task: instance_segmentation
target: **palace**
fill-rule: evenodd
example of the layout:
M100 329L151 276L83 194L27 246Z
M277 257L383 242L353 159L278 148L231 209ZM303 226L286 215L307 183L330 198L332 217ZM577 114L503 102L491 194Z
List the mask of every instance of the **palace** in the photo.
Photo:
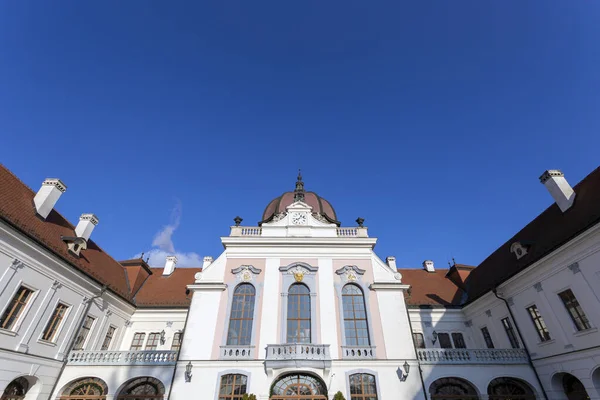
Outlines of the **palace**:
M341 392L347 400L440 399L600 399L600 167L572 188L560 171L548 169L539 179L552 199L553 203L477 266L457 264L441 270L429 259L416 269L397 269L395 257L380 258L373 250L377 242L360 217L354 226L342 225L330 201L306 189L300 175L294 189L269 201L257 226L243 226L238 216L228 236L220 238L225 250L215 258L207 256L197 268L177 268L177 257L167 257L163 268L152 268L142 259L116 261L91 238L100 221L95 214L83 214L74 226L54 208L68 189L60 179L45 179L38 191L30 189L4 167L0 166L0 388L2 399L100 400L105 399L160 399L241 400L244 394L254 394L257 399L326 400Z

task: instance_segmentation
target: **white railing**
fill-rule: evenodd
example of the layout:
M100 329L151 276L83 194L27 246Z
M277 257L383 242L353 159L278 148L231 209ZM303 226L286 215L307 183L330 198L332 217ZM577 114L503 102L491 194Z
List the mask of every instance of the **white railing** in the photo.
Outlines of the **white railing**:
M164 351L72 351L69 356L68 360L68 364L75 365L175 365L177 357L177 351L173 350L168 350Z
M375 359L376 357L375 350L375 346L342 346L342 359Z
M305 344L281 344L279 345L267 345L267 355L266 360L317 360L324 361L331 360L329 345Z
M522 364L528 362L527 356L524 349L417 349L417 357L420 362L424 364Z
M262 228L260 227L242 227L241 230L241 235L244 236L260 236L262 232Z
M337 228L337 236L340 237L358 237L358 228Z
M229 345L225 346L220 347L221 350L219 358L225 360L245 360L254 358L254 346L242 345L237 346L235 345Z

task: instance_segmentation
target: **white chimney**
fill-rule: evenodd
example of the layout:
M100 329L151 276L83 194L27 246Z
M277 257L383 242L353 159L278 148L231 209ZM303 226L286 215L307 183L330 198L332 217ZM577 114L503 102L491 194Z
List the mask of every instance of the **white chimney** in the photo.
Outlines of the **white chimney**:
M213 261L213 257L211 256L205 256L203 260L203 263L202 268L204 269L210 265Z
M425 260L423 263L423 265L424 269L428 272L435 272L434 263L433 261L429 260Z
M37 212L42 218L46 219L60 197L66 190L66 185L58 179L54 178L46 178L34 198L34 202Z
M93 214L81 214L79 222L75 229L75 233L77 237L83 238L88 241L90 237L92 232L99 221L97 217Z
M393 256L388 256L386 259L388 266L394 270L394 273L397 269L396 262L396 258Z
M162 274L167 276L170 275L174 272L177 262L178 261L176 256L168 256L167 258L166 256L166 261L165 266Z
M559 170L547 170L540 176L540 180L545 186L552 196L563 213L572 206L576 195L574 191L565 178L563 173Z

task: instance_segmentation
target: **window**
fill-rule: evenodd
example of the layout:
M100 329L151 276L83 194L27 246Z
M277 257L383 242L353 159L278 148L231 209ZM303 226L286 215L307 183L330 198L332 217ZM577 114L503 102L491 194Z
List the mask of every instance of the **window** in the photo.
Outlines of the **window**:
M586 330L592 328L584 312L573 293L570 289L569 289L558 294L561 299L578 331Z
M69 307L61 303L58 303L49 321L44 330L42 335L42 339L48 341L53 341L55 336L68 308Z
M176 332L174 335L172 343L171 350L179 350L181 345L181 332Z
M441 348L452 348L452 344L450 340L450 335L447 333L438 333L438 340Z
M116 398L118 400L163 400L165 397L165 391L164 384L158 379L151 377L138 377L140 378L135 378L127 382Z
M501 321L507 334L509 340L512 347L513 348L520 348L518 339L517 338L513 327L508 317L505 318L501 320Z
M145 350L156 350L160 339L160 333L150 333L148 337L148 339L146 343Z
M255 298L255 289L253 285L246 283L237 286L234 292L232 303L227 340L227 345L250 345L252 332Z
M134 351L141 350L145 337L145 333L138 333L140 332L136 333L135 332L130 349Z
M102 345L101 350L108 350L112 341L114 334L117 328L111 325L109 327L105 337Z
M456 333L452 333L452 339L455 348L466 348L466 343L465 345L464 339L462 333L458 332L454 332Z
M487 327L482 327L481 330L484 340L486 344L487 348L494 348L494 345L491 337Z
M219 395L218 400L242 400L242 396L246 393L247 379L246 375L234 374L230 374L221 376Z
M85 319L84 323L80 330L75 342L73 349L76 350L82 350L85 344L87 338L95 320L94 317L88 315Z
M551 339L549 332L541 315L536 305L533 305L529 307L528 306L527 310L529 314L540 339L543 342L547 341Z
M416 348L425 348L425 342L424 337L422 333L413 333L413 338Z
M296 283L290 286L288 297L287 324L287 343L311 343L311 302L309 289L305 285Z
M21 285L17 291L17 292L11 300L8 306L5 310L0 320L0 328L10 330L13 328L15 323L19 318L28 302L32 298L33 291Z
M359 346L370 345L369 333L368 331L365 304L363 293L359 287L352 284L347 284L342 290L343 315L344 319L344 326L346 345L351 346Z
M368 374L354 374L349 376L350 386L350 400L377 400L377 392L376 387L375 376Z

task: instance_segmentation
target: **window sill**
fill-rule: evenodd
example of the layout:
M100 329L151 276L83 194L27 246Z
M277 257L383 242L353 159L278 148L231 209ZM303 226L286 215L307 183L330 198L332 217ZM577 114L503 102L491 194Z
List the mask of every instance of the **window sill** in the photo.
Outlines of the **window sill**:
M578 337L581 336L585 336L585 335L597 332L599 330L596 328L591 328L584 330L575 332L573 335Z
M555 339L551 339L549 340L538 342L538 346L541 347L550 345L554 343L555 343Z
M17 332L15 331L5 329L1 328L0 329L0 333L10 336L14 336L13 337L17 335Z
M56 347L57 344L54 342L47 341L42 339L39 339L37 342L44 345L52 347Z

